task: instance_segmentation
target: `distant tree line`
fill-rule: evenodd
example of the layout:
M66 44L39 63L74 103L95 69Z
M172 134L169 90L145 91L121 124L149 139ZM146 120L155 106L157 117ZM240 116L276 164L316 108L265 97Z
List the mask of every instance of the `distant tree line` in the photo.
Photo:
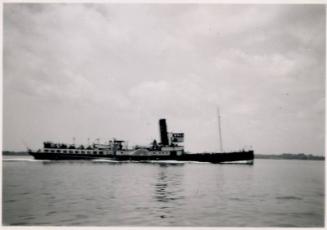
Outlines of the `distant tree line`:
M285 153L277 155L270 154L272 155L259 154L255 154L255 158L260 159L287 159L294 160L292 159L303 160L325 160L325 157L323 156L318 156L310 154L299 153L297 154L288 153Z
M23 155L27 155L29 154L25 151L2 151L3 155L19 155L19 156Z

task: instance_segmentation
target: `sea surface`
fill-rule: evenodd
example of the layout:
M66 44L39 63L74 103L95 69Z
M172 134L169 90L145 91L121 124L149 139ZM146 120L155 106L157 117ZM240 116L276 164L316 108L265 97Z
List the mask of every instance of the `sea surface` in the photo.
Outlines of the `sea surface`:
M174 226L259 227L324 227L324 161L278 160L256 159L253 166L249 165L173 162L160 163L156 162L142 163L131 162L121 163L106 160L84 161L37 161L28 156L3 156L3 225L92 226Z

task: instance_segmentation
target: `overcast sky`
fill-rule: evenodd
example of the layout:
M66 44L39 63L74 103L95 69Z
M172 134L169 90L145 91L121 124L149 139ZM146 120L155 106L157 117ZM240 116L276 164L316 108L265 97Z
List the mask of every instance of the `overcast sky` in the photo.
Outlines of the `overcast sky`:
M155 138L159 139L158 118L167 118L169 131L185 132L185 148L189 151L219 151L217 115L217 105L221 109L224 150L236 150L251 145L256 153L270 154L289 153L309 153L319 155L324 154L325 72L325 5L235 5L205 4L4 4L3 50L4 54L3 77L3 144L5 150L24 150L25 144L32 148L39 148L45 140L71 143L74 136L78 144L86 144L88 137L92 141L99 137L103 143L113 137L128 140L130 144L147 144Z

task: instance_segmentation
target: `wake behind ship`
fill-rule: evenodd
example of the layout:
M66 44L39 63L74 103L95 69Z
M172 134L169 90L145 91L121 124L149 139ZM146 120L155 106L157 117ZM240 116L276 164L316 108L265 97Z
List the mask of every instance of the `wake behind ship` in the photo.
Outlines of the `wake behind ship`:
M183 144L184 140L184 133L173 133L167 131L166 119L159 119L160 135L160 144L155 140L148 146L137 146L133 148L128 148L125 141L113 139L107 144L94 144L84 147L83 145L79 146L63 144L59 144L50 142L44 142L43 148L36 151L29 150L29 154L33 156L35 159L60 160L77 160L100 159L109 159L119 161L158 161L162 160L189 161L208 162L215 163L238 162L253 163L254 157L254 151L252 150L244 151L246 150L232 152L210 153L197 153L195 154L185 153Z

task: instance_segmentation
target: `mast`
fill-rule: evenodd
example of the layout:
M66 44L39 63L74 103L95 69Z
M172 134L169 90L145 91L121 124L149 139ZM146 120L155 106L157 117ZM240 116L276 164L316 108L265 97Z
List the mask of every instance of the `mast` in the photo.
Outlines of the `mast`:
M221 119L219 107L217 107L218 119L218 123L219 135L220 151L223 152L223 144L222 139L221 124Z

